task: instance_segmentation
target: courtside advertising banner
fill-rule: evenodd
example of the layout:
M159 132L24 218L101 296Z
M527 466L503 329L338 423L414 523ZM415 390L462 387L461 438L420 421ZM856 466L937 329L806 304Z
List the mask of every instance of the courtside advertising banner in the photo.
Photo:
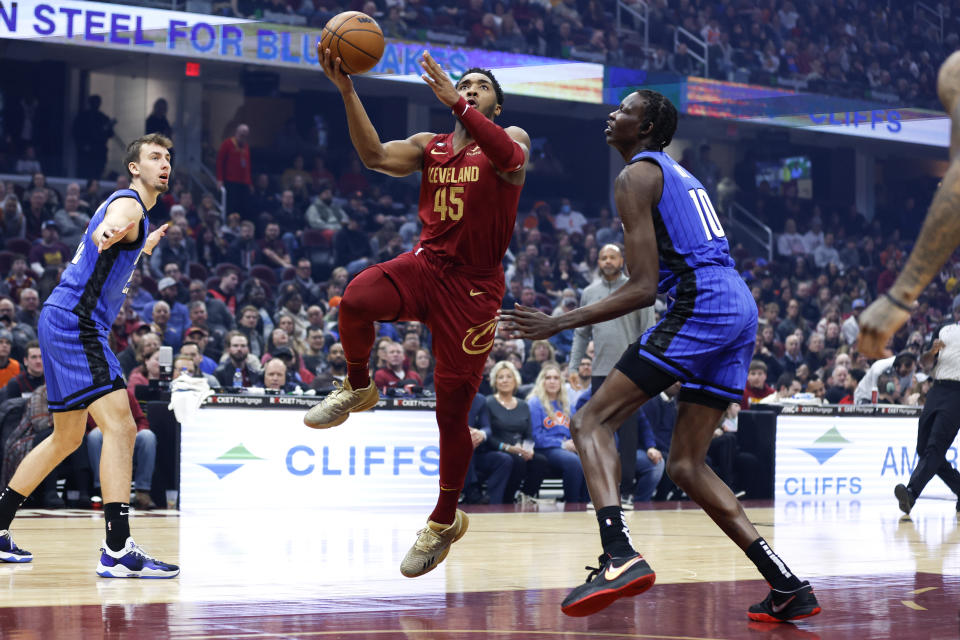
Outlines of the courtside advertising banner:
M780 415L777 422L775 481L775 500L780 501L796 501L872 499L886 499L895 505L893 490L898 483L906 484L917 462L916 445L918 421L916 417L873 417ZM926 498L937 497L951 500L950 507L952 511L954 496L939 478L934 477L921 496ZM947 453L947 460L956 468L960 441L955 441Z
M303 425L303 410L204 407L182 423L180 499L182 509L249 509L252 504L268 504L277 508L302 508L421 505L430 507L435 503L439 484L438 432L434 412L414 410L375 410L351 415L344 424L327 430L313 430Z

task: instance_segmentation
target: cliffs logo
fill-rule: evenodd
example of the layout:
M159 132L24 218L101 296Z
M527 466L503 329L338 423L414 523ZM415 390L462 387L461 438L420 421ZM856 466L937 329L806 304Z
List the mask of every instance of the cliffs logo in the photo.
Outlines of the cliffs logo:
M813 441L812 446L806 447L800 447L799 449L816 459L821 466L841 451L844 445L852 443L842 436L836 427L832 427L817 439Z
M209 463L200 463L200 466L207 468L216 474L219 480L240 468L249 461L264 459L253 454L241 443L226 452L217 458L217 462Z

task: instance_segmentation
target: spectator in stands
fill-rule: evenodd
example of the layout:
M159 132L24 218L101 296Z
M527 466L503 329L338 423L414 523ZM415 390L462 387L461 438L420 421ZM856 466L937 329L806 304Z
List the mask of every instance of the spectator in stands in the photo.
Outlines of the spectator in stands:
M179 225L171 225L166 232L165 241L153 251L150 257L150 267L155 277L163 277L165 265L172 263L178 265L180 273L187 273L188 266L192 259L192 253L182 229Z
M188 328L184 334L184 341L180 350L180 355L188 355L194 359L198 370L207 375L212 375L217 367L217 361L208 354L211 342L209 329L202 325L195 325ZM196 320L202 320L202 316L198 314L193 314Z
M30 288L25 288L20 291L19 302L20 309L17 313L17 322L23 325L27 325L36 331L40 312L40 299L37 290Z
M326 365L325 336L323 325L318 326L310 325L307 330L307 336L304 350L301 356L303 361L304 367L310 372L315 375L324 370Z
M851 314L846 318L841 326L841 332L843 340L847 345L851 346L856 343L859 333L858 319L860 315L865 307L865 302L861 297L853 301L851 305Z
M828 232L824 234L823 244L815 249L813 252L814 263L818 268L822 269L826 267L830 264L834 264L841 268L843 267L838 252L834 246L834 237L833 233Z
M552 344L546 340L537 340L532 343L530 351L530 358L525 362L520 374L525 382L534 382L538 377L544 366L548 363L556 363L556 351Z
M57 226L62 241L71 248L78 245L86 229L90 219L89 215L80 209L79 198L77 194L68 193L65 197L63 207L56 212L53 219Z
M910 388L918 361L916 354L905 351L897 355L875 361L869 368L856 387L854 394L854 404L861 404L872 403L872 393L884 391L894 402L898 401L903 392ZM891 387L880 390L879 384L881 380L886 375Z
M182 341L182 332L176 330L170 323L170 317L171 315L170 306L165 300L159 300L154 303L151 309L151 331L161 337L163 344L172 347L173 351L178 351Z
M129 378L134 368L144 363L153 353L158 351L162 343L161 338L158 334L152 332L150 324L140 323L134 327L130 333L127 347L118 353L117 357L124 375Z
M157 332L164 337L168 327L176 333L178 341L190 322L189 311L185 305L178 301L179 293L179 284L173 277L162 277L157 284L159 299L167 303L169 316L163 323L164 330ZM154 315L153 310L157 302L147 305L144 309L144 314L159 325ZM165 344L169 344L165 339Z
M249 344L245 335L235 331L227 334L226 339L228 358L217 367L213 374L221 386L226 388L235 387L249 388L260 384L261 378L259 369L250 360Z
M259 359L265 353L265 343L262 330L260 328L260 313L257 307L250 305L246 305L241 308L237 324L237 331L247 337L249 352Z
M134 367L128 375L128 382L127 387L128 391L135 393L138 386L148 386L151 381L159 380L160 376L159 354L159 350L157 350L141 364Z
M334 201L332 187L325 186L307 209L306 214L307 225L311 228L336 232L347 222L347 216L342 207Z
M564 497L565 502L585 502L589 500L582 467L569 431L571 408L562 383L562 373L558 364L551 362L546 362L538 375L533 389L527 399L530 411L533 434L536 445L535 452L542 454L547 458L549 473L558 473L563 477Z
M776 391L759 400L758 403L763 404L778 404L782 400L790 398L802 390L800 382L792 375L788 373L783 373L778 378L776 382Z
M802 236L797 231L795 219L789 218L784 222L784 232L777 238L777 251L779 256L790 257L800 255L804 255L808 253Z
M279 224L272 222L267 224L264 230L264 237L258 242L259 248L259 257L258 262L275 268L280 270L292 267L292 260L286 245L281 237L281 230Z
M282 352L278 349L278 355L267 362L264 368L263 381L264 388L269 391L282 392L292 391L296 385L288 381L287 368L283 361ZM291 353L288 347L283 347L286 351Z
M827 387L825 393L826 401L832 404L852 404L853 400L853 393L857 384L855 379L851 376L846 366L840 365L835 365L826 378Z
M53 208L47 203L48 198L45 192L40 190L35 190L30 195L24 207L23 212L25 220L25 237L29 240L34 241L40 237L43 222L53 217Z
M12 337L13 346L11 352L13 357L19 361L23 362L26 355L26 349L29 343L36 341L36 335L35 331L29 324L21 323L16 320L16 308L13 302L10 298L4 297L0 299L0 328L9 331Z
M320 391L334 388L334 380L338 383L342 384L347 374L347 368L345 355L341 343L335 342L330 348L326 356L326 366L324 371L318 373L311 384L311 388Z
M572 363L568 372L568 378L565 386L569 401L573 407L578 406L578 401L581 395L591 388L592 370L592 359L584 356L579 359L576 369L573 368Z
M131 389L127 389L127 394L132 416L137 428L134 444L133 457L133 474L134 498L129 505L135 509L148 510L157 508L150 496L152 481L156 459L157 439ZM88 414L86 442L89 461L93 474L94 493L100 495L100 458L103 442L103 435L92 414Z
M355 274L370 264L370 260L373 253L369 238L361 228L361 221L352 215L348 220L346 226L337 231L334 237L334 245L337 264L345 266L350 274Z
M818 216L814 216L811 221L810 229L803 235L803 242L806 254L813 254L819 247L823 245L824 239L824 234L822 230L822 219Z
M256 228L254 223L248 220L244 220L239 227L240 233L239 237L231 244L228 250L228 261L239 266L245 270L249 270L253 266L261 262L260 255L260 247L259 243L255 238L255 234Z
M239 124L236 128L234 135L223 141L218 152L216 164L216 175L218 183L218 188L225 188L227 193L227 212L235 211L246 217L252 213L247 210L246 199L253 193L253 186L251 176L251 154L248 142L249 134L249 127L245 124Z
M99 95L90 95L87 101L87 109L78 113L73 124L73 133L77 151L77 166L80 177L98 179L102 177L107 158L107 143L114 135L114 126L117 121L110 118L100 111L102 101Z
M34 191L42 191L46 196L46 203L51 210L56 210L62 205L62 200L59 192L48 185L46 176L42 172L38 171L33 173L31 182L25 191L25 197L29 198Z
M425 389L433 389L434 385L434 370L435 362L430 350L425 347L422 347L417 349L412 361L412 371L416 373L422 381L421 385Z
M24 175L42 172L42 164L38 161L34 145L30 144L24 147L23 154L17 161L14 168L14 173Z
M520 375L511 363L505 361L496 363L490 371L489 379L496 392L486 399L486 407L490 421L490 432L487 436L485 446L475 454L477 471L486 476L487 491L492 504L512 503L515 491L523 485L521 491L526 496L536 496L547 468L547 458L541 453L535 454L532 448L523 446L524 442L533 441L533 429L529 407L525 401L514 396L520 384Z
M173 130L167 118L168 104L164 98L159 98L154 102L152 110L145 122L145 134L156 133L160 133L166 137L172 139L173 137Z
M423 382L416 372L404 368L404 353L402 345L391 341L386 347L386 366L377 369L374 375L374 382L381 393L386 393L390 389L402 387L401 383L422 386Z
M24 289L37 287L37 283L27 266L27 259L23 255L17 254L12 259L10 271L4 282L7 288L7 294L14 299L19 299L20 294Z
M35 340L26 345L26 355L24 359L24 370L8 382L0 395L0 401L23 397L29 398L34 392L44 384L44 374L40 346Z
M753 360L750 364L748 370L747 382L744 388L744 393L741 402L741 407L747 409L752 404L774 393L774 389L766 383L767 373L767 367L761 360Z
M0 388L4 387L14 378L20 374L21 370L19 361L11 357L11 353L13 344L13 339L11 333L4 329L0 329Z
M237 298L236 293L239 282L240 273L240 269L234 265L229 265L223 269L219 282L215 284L206 291L210 298L218 301L224 306L231 316L235 314L237 309Z
M45 268L64 264L71 256L71 249L59 239L59 230L57 224L53 219L43 221L41 228L41 240L32 247L28 258L33 269L38 276L42 274Z
M1 220L4 239L19 238L25 237L26 229L26 222L22 207L19 201L14 193L8 193L3 200L2 217Z

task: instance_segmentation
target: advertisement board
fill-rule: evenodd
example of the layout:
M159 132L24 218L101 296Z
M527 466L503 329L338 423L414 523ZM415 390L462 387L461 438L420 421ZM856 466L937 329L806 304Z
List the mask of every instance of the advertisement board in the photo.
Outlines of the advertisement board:
M896 484L906 484L916 464L917 417L836 415L828 416L780 414L777 423L775 481L774 496L777 501L800 501L830 499L886 499L894 503L893 490ZM923 492L923 496L951 499L953 495L940 479L935 477ZM947 460L956 468L960 446L958 439L947 453Z
M202 407L181 426L181 456L180 501L182 509L245 509L264 500L277 508L433 505L437 495L439 476L438 434L434 412L423 410L375 410L352 415L346 424L327 430L313 430L302 425L303 410L235 408L231 407Z

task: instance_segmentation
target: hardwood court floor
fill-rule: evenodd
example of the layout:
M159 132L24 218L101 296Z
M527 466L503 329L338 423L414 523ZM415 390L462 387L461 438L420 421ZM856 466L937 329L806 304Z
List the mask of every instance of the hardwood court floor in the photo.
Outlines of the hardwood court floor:
M307 506L295 512L247 510L141 514L131 519L135 537L150 553L183 567L176 580L104 580L94 574L97 551L104 532L98 512L24 512L13 526L16 541L36 555L32 565L0 564L0 636L5 640L160 638L207 640L230 638L515 639L647 638L704 640L718 638L895 640L960 637L960 524L951 501L920 500L911 519L901 519L894 499L878 503L824 501L748 504L748 514L791 567L814 583L824 613L793 626L749 623L745 608L764 597L767 588L746 558L701 512L688 503L662 503L628 514L634 541L657 571L657 584L644 595L619 601L598 615L574 620L559 613L559 604L570 588L582 582L600 550L595 517L580 505L471 509L470 530L438 569L418 579L403 579L397 567L428 512L424 509L329 511Z

